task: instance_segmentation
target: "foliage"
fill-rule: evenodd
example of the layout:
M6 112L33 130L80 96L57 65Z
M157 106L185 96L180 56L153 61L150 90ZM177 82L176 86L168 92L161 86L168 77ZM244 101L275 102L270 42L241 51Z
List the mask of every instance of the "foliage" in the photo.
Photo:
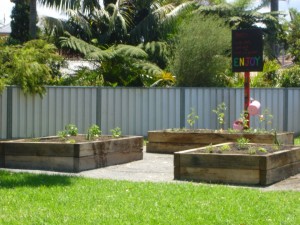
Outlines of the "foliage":
M104 49L88 43L75 37L69 35L61 38L61 43L64 47L68 47L83 54L88 59L95 60L99 60L101 66L95 72L91 71L92 77L96 77L98 81L103 83L103 85L114 86L118 85L121 86L170 86L174 84L175 78L170 74L164 71L156 65L148 61L148 55L144 50L137 46L127 45L121 44L112 46L108 48ZM82 79L72 78L67 80L67 83L80 81Z
M251 87L276 87L278 82L280 65L278 63L276 60L271 60L273 61L268 61L264 62L263 70L262 72L258 72L257 75L252 78L251 79Z
M112 134L112 135L114 138L118 138L121 137L122 133L121 128L117 127L115 128L110 130Z
M226 104L224 102L220 104L216 107L218 108L211 111L217 115L217 119L220 126L220 130L221 129L223 128L224 130L225 118L225 112L227 109Z
M197 122L195 121L199 119L199 117L196 112L194 108L191 108L191 112L188 114L187 119L187 123L189 124L190 128L193 128L195 123Z
M21 46L6 46L0 47L0 76L1 82L5 82L6 85L17 85L21 87L25 94L38 94L42 95L45 91L45 85L49 83L53 78L60 75L59 70L58 70L63 61L62 57L57 54L55 46L51 44L49 44L42 40L34 40L27 42Z
M259 121L262 127L262 129L266 129L269 124L269 126L271 125L273 120L273 116L268 108L265 108L262 113L259 117Z
M279 80L279 86L284 87L300 87L300 66L298 65L294 65L293 67L287 68L282 71L281 72Z
M288 33L287 41L289 46L289 52L293 57L294 62L299 63L300 63L300 13L296 11L298 10L292 9L290 9L291 20L288 25L289 26Z
M10 39L8 41L12 43L13 42L23 43L29 40L29 10L30 10L28 2L21 0L16 0L14 1L15 5L12 10L11 15L11 27L12 31L10 35Z
M242 137L243 138L239 138L236 140L237 148L240 149L246 149L248 147L249 139Z
M92 140L100 136L101 135L101 131L99 126L95 124L94 124L92 125L88 128L88 129L86 137L88 140Z
M204 17L198 14L195 14L183 22L178 35L178 41L175 47L174 53L175 55L173 64L171 68L172 73L176 76L178 86L194 86L198 87L219 86L225 86L225 78L221 75L229 66L230 61L226 54L230 48L230 43L231 33L230 29L225 26L223 21L215 17Z
M265 6L266 0L256 7L254 5L254 0L237 0L230 3L225 3L221 0L221 4L204 6L199 7L199 11L205 15L216 15L224 19L229 26L233 29L249 29L258 28L263 30L264 34L264 40L265 54L271 59L277 58L276 46L286 45L286 35L283 23L279 23L278 16L281 12L273 12L269 13L263 12L259 12L258 10Z
M72 124L67 124L65 127L65 129L57 132L57 136L63 140L66 140L67 137L73 136L77 136L78 134L78 127L77 129L76 125Z
M68 135L69 134L71 136L77 136L78 134L78 127L77 129L76 125L72 124L69 124L65 126L65 129Z

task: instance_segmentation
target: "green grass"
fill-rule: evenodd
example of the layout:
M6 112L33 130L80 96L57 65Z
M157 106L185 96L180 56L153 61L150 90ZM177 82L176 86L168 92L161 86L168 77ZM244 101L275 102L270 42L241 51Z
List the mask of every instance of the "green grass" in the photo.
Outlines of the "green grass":
M64 176L55 176L20 173L14 173L6 171L0 171L0 224L26 225L30 224L78 224L82 225L95 224L107 224L111 225L118 224L155 224L201 224L210 225L223 224L237 225L246 224L253 225L257 224L266 225L288 224L292 225L300 224L300 192L285 191L269 192L254 189L238 187L230 187L222 185L216 185L185 183L144 183L84 178Z
M300 136L295 138L294 139L294 145L300 145Z

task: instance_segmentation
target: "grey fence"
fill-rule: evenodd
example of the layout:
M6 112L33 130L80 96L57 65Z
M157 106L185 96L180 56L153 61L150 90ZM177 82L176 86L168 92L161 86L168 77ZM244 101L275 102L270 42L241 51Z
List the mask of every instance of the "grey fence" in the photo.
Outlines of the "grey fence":
M187 115L191 112L191 108L195 109L199 117L195 124L195 128L215 129L219 128L216 114L211 112L223 101L227 107L225 115L225 129L231 127L234 120L238 119L243 111L244 92L242 88L119 88L97 87L47 87L47 94L42 98L38 95L26 95L17 87L7 87L0 96L0 138L4 139L47 136L54 135L67 124L72 123L77 125L80 133L85 133L89 126L93 124L98 124L104 134L110 134L110 130L116 127L121 127L123 135L140 135L147 136L147 131L169 128L189 127L186 121ZM296 88L282 89L259 89L253 88L251 92L251 97L261 102L261 110L268 109L273 116L272 124L260 123L258 117L251 117L251 127L256 128L275 129L279 131L291 131L300 134L300 125L298 118L300 111L300 89Z

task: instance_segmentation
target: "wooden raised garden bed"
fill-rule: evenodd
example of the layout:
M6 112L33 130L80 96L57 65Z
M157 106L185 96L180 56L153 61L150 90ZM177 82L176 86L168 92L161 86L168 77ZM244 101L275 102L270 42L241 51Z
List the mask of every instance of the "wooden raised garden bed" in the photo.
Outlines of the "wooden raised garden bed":
M78 142L74 143L75 144L56 141L57 137L47 138L42 138L39 140L25 140L27 139L18 140L4 141L0 142L0 167L6 168L27 169L35 169L68 172L76 172L129 162L143 159L143 137L135 136L122 137L118 138L106 137L101 136L98 140Z
M184 150L205 146L212 144L218 144L228 142L233 142L242 137L249 139L253 143L266 143L273 144L276 136L272 133L245 133L247 132L231 133L226 131L210 130L191 130L175 131L171 130L148 131L148 141L146 151L152 153L172 153ZM281 144L292 145L293 143L293 132L281 132L277 134L277 139Z
M268 185L287 178L300 172L300 146L279 146L280 148L267 153L260 152L261 144L252 144L250 149L242 151L221 150L213 151L211 150L216 147L220 148L225 145L232 147L235 143L227 143L223 144L209 146L196 149L192 149L174 153L174 178L180 180L200 181L216 183L251 185ZM274 145L263 145L263 149L272 149ZM252 151L256 148L256 152Z

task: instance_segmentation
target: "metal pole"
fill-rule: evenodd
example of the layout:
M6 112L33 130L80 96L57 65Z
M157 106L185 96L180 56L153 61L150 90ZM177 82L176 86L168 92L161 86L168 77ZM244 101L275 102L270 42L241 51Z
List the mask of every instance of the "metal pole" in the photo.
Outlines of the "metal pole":
M247 125L246 129L249 129L250 127L250 117L248 111L248 107L250 103L250 72L245 72L244 87L244 108L245 118L247 121Z

